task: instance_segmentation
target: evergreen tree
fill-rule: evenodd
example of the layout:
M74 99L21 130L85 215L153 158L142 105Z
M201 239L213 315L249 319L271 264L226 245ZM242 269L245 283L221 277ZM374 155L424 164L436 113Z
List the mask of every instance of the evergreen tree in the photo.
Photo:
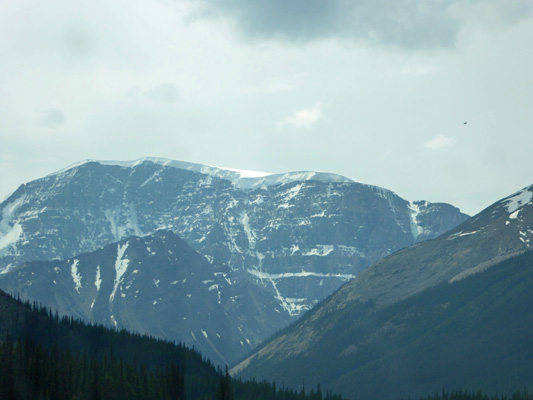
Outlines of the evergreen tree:
M227 368L227 366L224 374L220 379L219 387L217 392L216 395L216 400L234 400L231 384L231 379Z

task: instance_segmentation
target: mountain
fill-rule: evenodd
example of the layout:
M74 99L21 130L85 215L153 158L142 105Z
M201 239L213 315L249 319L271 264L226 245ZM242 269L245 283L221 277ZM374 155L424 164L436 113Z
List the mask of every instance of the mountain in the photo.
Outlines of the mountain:
M498 202L439 238L414 245L385 258L368 268L299 320L233 368L232 372L246 378L283 380L288 387L297 387L303 380L311 386L318 381L324 386L361 400L372 399L381 400L414 397L447 390L479 390L501 394L533 386L533 348L530 329L533 324L533 250L531 246L533 218L533 185Z
M132 236L145 236L161 229L171 230L210 261L223 263L267 290L277 303L276 310L294 319L313 306L372 263L399 249L437 236L463 222L468 217L449 204L406 201L389 190L359 183L339 175L314 172L296 172L272 175L239 171L163 159L147 158L132 162L86 161L40 179L22 185L0 205L0 274L6 274L21 263L39 260L70 259Z
M253 284L251 275L239 274L223 264L210 263L171 231L158 231L151 236L128 238L95 251L64 260L28 262L11 270L8 274L0 275L0 285L10 293L16 293L26 299L40 302L64 314L161 338L193 346L217 365L226 365L236 361L236 357L249 352L268 335L272 335L277 327L286 325L289 321L289 315L277 311L276 301L265 288Z

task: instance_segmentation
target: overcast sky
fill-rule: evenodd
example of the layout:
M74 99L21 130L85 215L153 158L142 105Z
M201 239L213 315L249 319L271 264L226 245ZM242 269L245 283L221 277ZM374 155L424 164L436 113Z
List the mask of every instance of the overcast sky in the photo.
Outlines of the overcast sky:
M311 170L332 172L392 190L407 199L450 202L473 215L493 202L533 182L533 2L529 0L51 0L0 0L0 200L23 183L35 179L84 159L125 160L154 156L226 167L272 172Z

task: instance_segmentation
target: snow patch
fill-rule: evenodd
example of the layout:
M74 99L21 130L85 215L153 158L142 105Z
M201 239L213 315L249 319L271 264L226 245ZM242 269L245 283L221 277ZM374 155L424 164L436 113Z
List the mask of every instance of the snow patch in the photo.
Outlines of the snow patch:
M533 198L533 193L526 188L518 192L506 199L502 201L506 208L509 213L513 213L517 210L525 205L530 203Z
M464 232L460 231L451 235L446 239L448 240L452 240L457 238L471 235L475 234L479 232L479 230L475 230L477 231L466 232L462 233Z
M301 251L300 250L298 245L293 244L290 249L291 253L289 254L292 256L297 252Z
M10 263L2 269L0 271L0 275L6 274L12 270L16 266Z
M320 257L326 256L331 253L334 249L334 245L317 245L317 247L308 251L302 253L302 256L322 256Z
M336 274L326 274L304 271L297 273L270 274L255 270L248 270L246 271L262 280L268 280L271 284L275 292L275 298L279 301L281 306L286 310L289 315L294 316L300 315L304 311L310 309L310 307L304 303L307 299L303 298L286 298L282 296L277 286L276 280L295 277L310 277L308 276L324 278L339 278L343 280L353 279L354 275Z
M96 274L95 283L94 283L96 287L98 292L99 292L102 281L101 279L101 275L100 266L98 265L96 270Z
M162 179L158 177L164 170L164 168L158 170L153 174L138 187L141 188L142 188L152 181L158 182Z
M0 250L1 250L10 246L16 243L21 238L23 231L22 232L22 227L19 223L15 223L11 229L3 234L0 238Z
M0 222L0 250L1 250L14 244L21 238L23 232L22 227L19 223L15 223L11 226L11 222L14 218L15 214L17 210L23 203L26 198L26 195L24 195L10 203L5 206L2 212L2 218Z
M509 215L509 219L518 219L518 214L520 213L521 209L517 209L517 210L513 212Z
M228 278L226 273L218 272L214 273L215 277L216 276L222 275L223 277L229 285L232 285L233 284L231 280L231 279Z
M217 290L218 296L218 304L221 304L221 294L219 289L219 285L217 284L210 286L208 290L210 291Z
M254 247L257 239L255 234L251 229L249 223L249 217L247 213L245 212L242 217L241 221L243 225L244 231L248 239L250 245L250 249Z
M129 264L129 259L123 257L128 247L129 242L124 243L126 244L120 245L119 243L117 250L117 258L115 262L115 266L116 276L114 282L114 287L109 299L110 303L113 301L117 290L119 286L123 280L123 276L126 271Z
M418 223L418 222L417 218L421 211L420 212L420 207L416 204L410 201L408 205L409 210L410 222L411 232L414 240L416 241L421 233L423 233L423 229Z
M300 277L307 277L332 278L339 278L345 280L349 280L355 277L355 275L347 274L334 274L328 273L328 274L304 271L293 273L292 272L277 274L271 274L255 270L247 270L247 272L261 279L271 280L275 280L287 278Z
M79 264L79 260L75 259L71 267L71 275L75 285L75 289L78 293L79 294L82 286L81 283L81 276L79 273L77 268Z

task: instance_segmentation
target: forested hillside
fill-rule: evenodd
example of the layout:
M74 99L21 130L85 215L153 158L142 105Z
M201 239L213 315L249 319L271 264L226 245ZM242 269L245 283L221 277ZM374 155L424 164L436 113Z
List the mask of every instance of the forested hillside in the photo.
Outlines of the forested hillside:
M244 378L255 376L262 379L283 380L288 386L295 387L304 379L311 384L319 382L325 387L359 399L389 400L415 398L444 390L451 391L456 390L481 391L490 395L505 394L509 396L517 390L532 390L533 347L531 339L533 292L533 251L529 251L499 263L484 271L453 282L445 282L384 308L376 308L371 300L364 303L355 301L335 313L323 313L317 319L317 311L312 311L303 322L308 324L310 332L319 332L323 335L301 355L291 354L287 351L263 360L261 350L249 359L249 364L240 375ZM303 342L306 338L297 325L272 340L275 345L291 335Z
M331 400L343 400L339 395L322 394L319 388L308 393L286 389L277 390L274 383L234 380L203 358L196 350L149 337L99 326L90 326L72 318L62 317L36 304L22 303L0 291L0 399L16 400L35 399L52 400L73 399L85 400L128 399L136 400L169 399L183 400L188 399L222 400L226 399Z

